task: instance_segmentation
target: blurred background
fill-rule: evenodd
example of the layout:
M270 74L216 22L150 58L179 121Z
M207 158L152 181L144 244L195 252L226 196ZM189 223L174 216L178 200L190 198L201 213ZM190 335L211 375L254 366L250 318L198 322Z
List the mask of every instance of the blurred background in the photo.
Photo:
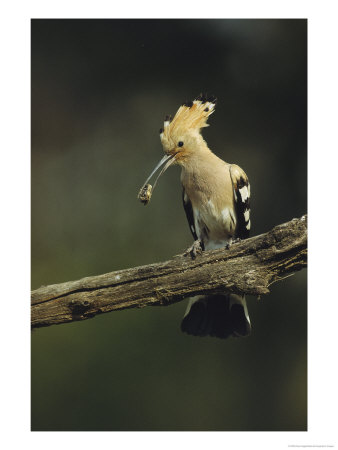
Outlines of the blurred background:
M174 114L181 103L205 91L218 97L217 108L203 134L211 149L226 162L239 164L250 177L252 197L252 236L266 231L275 226L307 212L307 20L183 20L32 20L32 288L130 267L167 260L188 247L192 241L182 205L178 167L171 168L160 180L150 204L145 208L136 198L140 187L162 155L158 131L166 114ZM272 286L271 294L258 301L253 296L247 299L253 328L251 337L243 339L196 338L180 333L180 324L188 300L167 307L152 307L110 313L85 321L39 329L32 333L32 430L69 431L189 430L252 431L299 431L307 429L307 315L306 270Z

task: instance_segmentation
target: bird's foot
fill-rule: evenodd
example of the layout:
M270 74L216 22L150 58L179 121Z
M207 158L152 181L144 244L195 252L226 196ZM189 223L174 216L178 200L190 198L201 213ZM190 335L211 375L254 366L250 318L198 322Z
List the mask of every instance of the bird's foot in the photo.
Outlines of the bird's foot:
M238 243L242 241L241 240L240 238L236 238L232 240L231 243L232 244Z
M225 247L227 249L229 249L232 245L237 243L241 241L241 239L240 238L236 238L234 239L233 239L226 244Z
M197 255L202 253L203 249L201 244L201 240L196 240L192 245L192 246L187 249L183 254L183 256L187 256L190 255L192 259L194 259L198 256Z

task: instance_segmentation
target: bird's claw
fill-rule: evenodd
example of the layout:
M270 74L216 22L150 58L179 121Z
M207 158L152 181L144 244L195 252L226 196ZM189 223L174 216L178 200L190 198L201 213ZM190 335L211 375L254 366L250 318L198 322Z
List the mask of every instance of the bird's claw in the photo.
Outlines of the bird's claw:
M241 239L240 238L237 238L233 239L225 245L225 248L228 249L234 244L235 244L241 241Z
M187 249L183 254L185 256L186 256L190 255L192 259L195 259L199 253L200 254L201 254L203 250L202 247L201 242L200 240L196 240L192 245L192 246Z

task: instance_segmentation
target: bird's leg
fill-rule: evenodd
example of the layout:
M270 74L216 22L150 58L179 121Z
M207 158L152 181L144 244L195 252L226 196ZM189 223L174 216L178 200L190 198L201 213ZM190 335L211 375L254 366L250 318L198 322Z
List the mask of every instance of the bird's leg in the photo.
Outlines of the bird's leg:
M192 259L195 259L197 255L202 253L203 249L201 244L201 240L198 239L193 242L192 246L187 249L183 254L185 256L191 255Z
M231 244L234 244L239 242L242 240L238 237L236 238L231 241Z

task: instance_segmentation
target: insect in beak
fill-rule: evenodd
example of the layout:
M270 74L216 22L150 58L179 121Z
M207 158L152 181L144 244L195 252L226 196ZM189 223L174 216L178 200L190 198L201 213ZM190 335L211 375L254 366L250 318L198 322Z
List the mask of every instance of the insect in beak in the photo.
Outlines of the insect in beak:
M175 154L171 154L169 155L165 155L157 165L145 182L139 192L138 197L141 202L145 205L149 203L153 191L156 185L159 178L175 160ZM154 185L152 186L148 183L155 173L159 170L161 166L163 166L155 181Z

